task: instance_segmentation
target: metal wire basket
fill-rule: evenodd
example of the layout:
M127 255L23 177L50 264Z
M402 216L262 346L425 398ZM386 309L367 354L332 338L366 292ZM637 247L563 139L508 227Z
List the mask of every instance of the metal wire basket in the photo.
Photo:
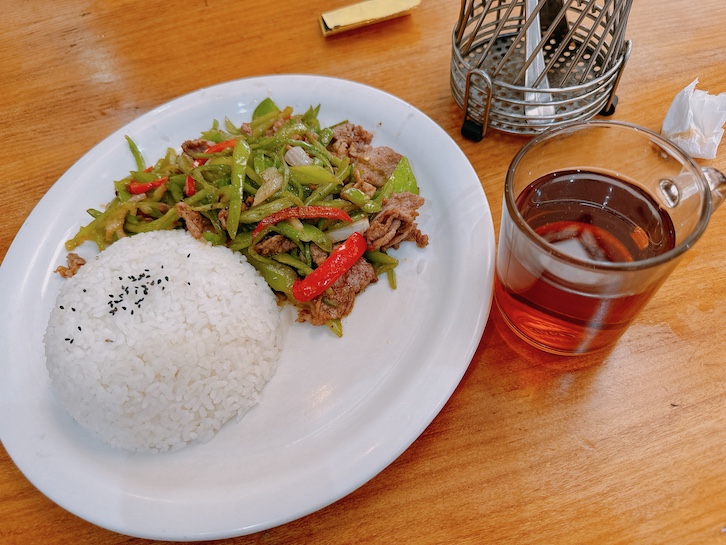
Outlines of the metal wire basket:
M461 134L473 140L482 140L488 126L510 133L533 134L573 121L589 119L599 114L611 115L617 103L615 92L631 50L632 43L625 39L625 30L632 0L462 0L460 16L452 34L451 88L455 100L465 113Z

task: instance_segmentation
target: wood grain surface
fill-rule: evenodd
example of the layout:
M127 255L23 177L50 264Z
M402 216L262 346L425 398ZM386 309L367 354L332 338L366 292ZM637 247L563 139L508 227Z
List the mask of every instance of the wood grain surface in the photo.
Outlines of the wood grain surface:
M251 535L223 541L230 544L510 543L515 544L726 544L726 360L721 328L726 319L726 243L726 210L716 212L708 229L635 323L609 353L577 358L556 358L526 347L509 333L494 309L468 372L446 406L418 440L385 470L347 497L302 519ZM4 164L0 176L0 256L4 257L22 223L50 186L76 161L102 139L140 115L177 96L219 82L263 74L302 73L336 76L375 86L408 101L440 124L463 149L481 179L498 230L504 172L527 138L490 130L480 144L464 140L458 132L463 118L449 91L451 32L461 6L453 0L424 0L411 15L324 39L317 22L321 12L350 3L344 0L293 2L207 0L119 1L22 0L0 4L0 142ZM698 76L701 89L726 93L726 5L720 0L704 0L696 4L674 0L637 0L626 31L634 49L618 90L619 104L614 117L658 130L674 95ZM0 449L0 544L47 544L140 545L147 542L101 529L56 506L24 478L4 449ZM715 160L700 162L726 171L726 143Z

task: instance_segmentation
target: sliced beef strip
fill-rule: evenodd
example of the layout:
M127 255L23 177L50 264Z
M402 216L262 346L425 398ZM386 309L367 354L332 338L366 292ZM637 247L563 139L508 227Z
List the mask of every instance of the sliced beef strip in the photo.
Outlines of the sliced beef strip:
M275 135L278 131L285 123L290 117L278 117L274 122L272 126L265 131L265 136L271 137Z
M227 230L227 222L229 215L229 208L223 208L218 212L217 216L221 226L223 230ZM243 212L249 209L254 201L254 196L250 195L244 198L246 199L240 204L240 212Z
M377 277L372 265L362 258L361 258L323 294L315 298L304 307L299 309L297 322L309 322L315 325L324 325L327 320L334 319L340 319L350 314L353 308L356 295L362 291L371 283L377 282Z
M352 290L357 294L364 290L369 284L377 282L378 278L373 267L368 261L363 258L359 258L356 262L333 286L334 290L336 285L340 287L344 286ZM336 300L334 297L328 299Z
M364 234L368 243L370 250L386 250L390 248L397 248L400 243L406 241L414 241L420 247L425 247L428 243L428 237L419 230L415 221L418 214L418 210L424 203L424 198L409 192L393 193L384 203L380 212L373 217L368 228Z
M317 266L320 266L324 260L328 257L328 253L327 253L316 245L311 243L310 248L310 252L312 260Z
M199 212L192 210L188 204L183 202L179 202L175 204L175 209L178 215L185 221L186 229L195 239L201 239L205 230L205 218Z
M371 184L361 180L346 184L343 189L344 190L350 187L354 188L359 190L369 197L373 197L377 188ZM346 197L341 190L341 198L346 199Z
M367 131L360 126L350 123L345 123L334 127L333 131L334 135L328 147L331 152L340 157L349 156L353 169L353 175L356 183L381 187L388 179L402 158L400 154L386 146L372 147L373 134Z
M333 128L333 137L328 147L331 152L340 157L346 156L353 157L370 147L373 135L360 126L352 123L343 123Z
M227 228L227 220L229 215L229 211L228 208L224 208L219 211L217 216L219 221L222 228L222 229L226 230Z
M401 160L402 156L391 148L384 146L368 148L364 153L356 157L352 160L353 166L353 176L357 183L367 183L377 187L383 186L389 178Z
M182 152L186 154L192 158L194 158L195 154L200 154L205 152L214 142L208 140L202 139L197 139L193 140L184 141L181 146Z
M275 234L266 238L254 246L255 251L262 256L269 256L287 252L293 249L297 248L297 244L281 234Z

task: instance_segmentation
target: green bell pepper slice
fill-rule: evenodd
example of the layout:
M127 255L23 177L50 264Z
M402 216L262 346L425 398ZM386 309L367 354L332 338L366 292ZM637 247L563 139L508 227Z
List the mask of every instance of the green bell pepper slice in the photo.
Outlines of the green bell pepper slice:
M239 227L244 183L247 165L251 152L249 144L244 140L240 139L236 144L234 148L231 181L232 190L230 194L229 209L227 221L227 230L232 240L236 235Z

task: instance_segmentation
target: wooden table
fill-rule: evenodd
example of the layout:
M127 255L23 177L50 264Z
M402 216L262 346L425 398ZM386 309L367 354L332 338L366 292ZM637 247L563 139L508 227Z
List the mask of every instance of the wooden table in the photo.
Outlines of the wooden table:
M283 526L225 542L234 544L319 543L726 544L726 360L721 328L726 319L726 248L721 235L726 229L726 212L717 212L706 233L611 353L579 358L555 358L527 348L511 337L494 309L467 374L441 413L414 444L375 478L337 503ZM0 255L4 256L20 226L44 193L78 158L110 133L165 101L204 86L248 76L278 73L313 73L351 79L383 89L416 106L440 124L463 149L479 175L498 228L504 172L510 160L527 139L491 130L479 144L460 137L461 114L449 89L450 36L459 11L459 2L426 0L411 15L324 40L316 19L321 12L346 4L346 0L297 2L147 1L90 2L59 0L51 2L4 3L0 11L1 120L0 135L5 165L0 178ZM673 96L698 76L701 88L715 93L726 92L726 8L721 0L703 0L696 11L687 1L638 0L632 9L627 35L634 47L618 91L620 102L614 117L658 130ZM0 543L84 544L145 543L94 526L57 507L24 478L4 450L0 448ZM705 163L726 171L726 143L716 159Z

